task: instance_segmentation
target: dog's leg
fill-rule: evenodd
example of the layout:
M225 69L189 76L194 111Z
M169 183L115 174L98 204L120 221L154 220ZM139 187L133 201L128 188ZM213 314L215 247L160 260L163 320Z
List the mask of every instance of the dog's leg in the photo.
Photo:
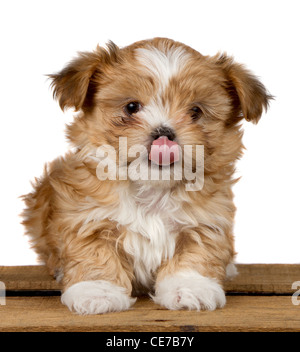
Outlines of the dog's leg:
M127 310L136 301L131 296L132 287L131 282L132 274L128 260L125 260L125 256L121 248L117 249L114 240L110 237L103 238L103 234L96 233L84 238L74 237L65 249L65 260L63 283L64 288L61 300L69 309L83 315L88 314L100 314L108 312Z
M179 236L176 246L175 253L172 259L164 263L158 271L156 280L154 301L159 304L173 310L181 309L200 310L204 309L211 310L224 306L226 302L225 294L222 286L222 282L225 277L226 271L226 266L232 255L231 241L224 236L217 235L215 239L202 236L197 238L195 234L187 233L182 233Z

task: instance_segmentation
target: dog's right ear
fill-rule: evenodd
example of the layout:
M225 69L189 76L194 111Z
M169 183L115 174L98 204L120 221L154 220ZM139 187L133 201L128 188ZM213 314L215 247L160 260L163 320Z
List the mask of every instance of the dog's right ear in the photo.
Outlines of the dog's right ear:
M117 61L117 59L119 48L112 42L107 43L107 49L97 46L97 49L93 52L87 52L79 53L79 56L69 63L63 70L56 74L51 74L47 76L52 80L51 86L53 89L53 96L57 99L62 110L66 108L75 108L75 112L81 109L87 108L91 101L92 96L95 92L95 77L101 75L101 71L104 65Z

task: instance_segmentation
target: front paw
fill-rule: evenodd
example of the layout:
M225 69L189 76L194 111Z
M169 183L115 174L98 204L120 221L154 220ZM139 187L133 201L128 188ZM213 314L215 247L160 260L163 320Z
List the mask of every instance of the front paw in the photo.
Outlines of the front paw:
M96 281L85 281L79 282L69 287L62 295L61 300L70 310L82 315L93 314L101 314L109 312L113 312L127 310L137 300L128 296L125 291L125 288L118 286L104 280L98 280Z
M224 306L226 302L225 294L224 291L216 279L205 277L194 271L182 271L173 275L169 275L159 282L157 283L154 297L153 298L154 302L172 310L184 309L195 310L215 310L216 308L220 308Z

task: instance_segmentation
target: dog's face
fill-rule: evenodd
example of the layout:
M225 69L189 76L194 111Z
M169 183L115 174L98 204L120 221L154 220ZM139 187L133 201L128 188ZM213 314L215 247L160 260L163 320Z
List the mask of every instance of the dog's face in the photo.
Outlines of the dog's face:
M205 175L219 175L219 178L226 178L233 171L232 164L240 155L242 149L240 123L243 118L256 123L259 119L270 98L262 84L242 66L233 62L232 58L222 55L211 57L204 56L189 47L168 39L158 38L152 40L138 42L121 50L111 42L106 49L98 47L94 53L83 53L59 73L50 76L53 80L54 94L58 99L62 109L72 107L81 112L72 125L68 126L68 136L72 143L81 149L86 148L90 151L104 145L112 146L116 151L116 163L123 163L119 157L120 137L126 137L126 145L122 145L128 151L136 146L144 147L128 155L127 165L139 154L140 166L147 165L151 162L163 169L167 164L172 170L179 159L184 163L186 156L183 152L185 146L203 145L205 156ZM160 147L166 145L171 152L155 153L155 145ZM195 170L196 153L192 147L192 156L189 162ZM171 171L172 179L176 178L176 171ZM187 182L183 174L182 182Z

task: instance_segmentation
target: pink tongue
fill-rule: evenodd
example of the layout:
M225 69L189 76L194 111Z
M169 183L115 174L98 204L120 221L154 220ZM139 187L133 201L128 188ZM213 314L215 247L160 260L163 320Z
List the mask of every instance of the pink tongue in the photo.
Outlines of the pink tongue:
M162 136L152 142L151 149L149 156L149 160L153 161L155 164L162 165L169 165L179 160L179 146L176 142L172 141L169 140L167 136Z

